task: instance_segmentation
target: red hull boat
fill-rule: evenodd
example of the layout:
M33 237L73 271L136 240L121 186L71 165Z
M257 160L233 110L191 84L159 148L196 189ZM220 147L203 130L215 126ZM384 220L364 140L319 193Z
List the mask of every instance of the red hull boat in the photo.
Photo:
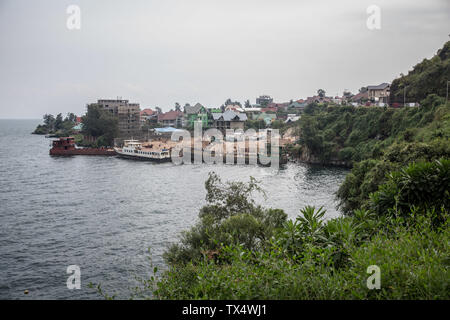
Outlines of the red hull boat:
M115 149L101 148L76 148L75 143L75 139L72 137L63 137L58 140L54 140L52 143L52 147L50 150L50 155L55 156L63 156L82 155L105 156L112 156L116 155Z

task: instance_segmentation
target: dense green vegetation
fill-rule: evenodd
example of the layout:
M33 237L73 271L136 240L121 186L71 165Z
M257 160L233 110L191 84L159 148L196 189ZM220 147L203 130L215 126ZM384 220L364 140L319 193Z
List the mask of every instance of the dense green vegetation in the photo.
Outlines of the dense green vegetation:
M55 118L52 114L47 114L43 116L44 124L38 125L33 134L49 134L56 137L70 136L74 136L77 144L81 146L90 147L95 147L112 146L114 142L114 138L118 136L118 120L111 114L95 104L90 104L86 115L82 117L82 127L81 132L74 130L76 123L76 117L73 113L69 113L63 120L62 114L58 114Z
M449 106L444 104L444 99L435 95L431 95L422 101L422 106L398 109L390 108L323 105L311 104L305 109L305 113L300 120L300 129L301 135L299 143L300 147L296 156L314 158L317 162L326 163L338 162L349 165L367 159L379 159L387 148L395 143L428 142L437 139L447 140L450 136L450 119Z
M450 257L449 252L449 176L450 160L444 160L433 162L418 162L392 174L390 179L372 195L370 209L353 211L353 215L324 221L325 210L306 206L294 221L288 220L281 210L265 209L255 205L251 199L251 193L260 190L256 181L252 178L248 183L234 182L224 184L213 172L206 183L207 195L207 205L201 209L198 224L183 234L180 244L173 245L165 256L169 269L158 276L156 272L137 292L137 297L148 297L164 299L450 299L448 287ZM368 288L366 282L369 276L366 268L375 264L381 269L381 286L380 290ZM425 184L429 191L421 192Z
M136 290L136 297L167 299L450 299L450 228L450 104L443 97L441 89L442 79L448 79L448 42L435 58L417 65L408 76L396 80L395 96L400 83L407 82L415 99L420 99L420 107L394 108L338 106L331 104L309 104L299 122L286 126L301 134L297 144L290 146L289 153L309 162L345 164L353 167L336 194L343 216L326 220L323 208L304 207L295 220L289 220L282 210L258 206L252 199L253 192L262 192L257 181L223 183L215 173L211 173L205 184L207 204L200 210L198 223L181 235L181 240L166 251L165 258L168 269L158 274L156 267L150 279L142 281L142 287ZM368 267L374 265L380 268L381 284L379 289L368 288Z
M56 117L50 114L46 114L43 116L44 124L39 124L36 128L33 134L49 134L57 136L70 136L73 132L73 128L76 123L76 116L72 113L68 113L64 119L60 112Z
M404 97L407 102L418 102L424 99L430 94L436 94L443 97L446 96L447 83L450 79L450 40L437 53L433 58L424 60L416 65L407 75L394 80L391 85L390 94L390 99L391 103L398 103L403 104Z
M82 117L83 127L82 132L85 137L92 138L89 140L84 140L81 145L88 146L96 147L107 146L113 146L114 142L114 138L118 136L118 119L112 115L107 111L102 109L99 105L91 104L88 108L86 115Z
M363 157L364 161L356 162L344 182L340 187L337 194L340 209L347 214L358 208L366 208L369 200L369 194L377 190L378 186L386 181L388 173L412 162L421 160L432 161L443 157L450 158L450 104L445 105L442 99L433 94L423 101L422 107L398 110L394 111L400 117L392 128L392 136L375 144L371 156ZM371 142L366 140L366 146L361 144L360 148L370 148Z
M275 230L281 227L286 220L287 216L281 209L265 209L260 206L256 206L250 195L257 191L262 192L255 179L251 178L248 184L241 182L233 182L223 183L215 173L211 173L205 184L207 192L207 205L200 210L198 223L189 231L183 232L180 244L173 244L166 253L165 258L170 264L188 263L190 261L200 260L204 254L211 256L217 255L221 245L239 245L248 250L257 250L267 246Z
M299 143L291 146L289 152L308 162L345 164L353 167L337 193L340 208L346 215L325 221L323 208L304 207L295 220L288 220L282 211L255 206L251 200L251 193L260 189L252 178L248 184L236 183L223 184L215 174L211 175L206 183L208 204L200 211L198 224L183 234L180 243L172 246L165 255L168 270L144 283L142 294L149 290L150 296L162 299L449 299L450 259L449 253L450 167L450 106L444 98L442 81L449 78L448 65L449 42L435 58L417 65L409 75L393 81L393 95L395 99L401 87L407 83L412 99L420 102L420 107L396 109L392 108L339 106L331 104L309 104L295 128L301 133ZM372 265L379 266L381 273L381 289L369 289L366 283L368 277L367 268Z

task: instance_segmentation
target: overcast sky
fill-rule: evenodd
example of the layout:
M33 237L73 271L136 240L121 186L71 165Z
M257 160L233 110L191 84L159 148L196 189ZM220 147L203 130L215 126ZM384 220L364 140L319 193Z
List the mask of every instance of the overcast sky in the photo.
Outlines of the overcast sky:
M102 98L115 98L119 96L141 104L141 108L158 106L165 110L172 109L176 101L181 104L201 102L207 107L218 107L228 98L255 103L255 98L262 94L270 94L278 103L311 96L321 87L330 95L342 94L344 88L355 92L362 86L390 82L424 58L430 58L450 37L450 0L398 1L357 0L353 1L319 0L310 1L290 0L164 0L153 1L71 0L0 0L0 118L40 118L45 113L84 113L86 103ZM381 30L369 30L366 25L368 15L365 10L373 3L381 8ZM66 25L68 15L65 9L73 4L81 8L81 30L69 30Z

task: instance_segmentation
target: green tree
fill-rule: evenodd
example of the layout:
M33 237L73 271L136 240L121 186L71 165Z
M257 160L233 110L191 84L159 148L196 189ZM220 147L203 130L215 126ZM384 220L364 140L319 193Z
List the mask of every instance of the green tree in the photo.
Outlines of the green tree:
M318 89L317 93L319 97L325 97L326 92L324 92L326 91L322 89Z
M283 210L267 209L257 206L251 196L255 192L263 192L256 180L251 176L249 183L239 182L231 182L223 183L217 174L211 172L205 184L207 193L206 198L207 204L200 210L199 217L200 221L188 231L183 233L180 244L173 244L165 254L165 259L171 266L190 262L199 262L204 255L210 256L218 253L223 246L233 244L240 245L251 250L259 250L269 243L271 237L277 228L281 228L287 217Z
M118 122L117 118L112 115L107 111L103 110L100 106L95 104L88 105L88 110L86 114L83 118L83 128L82 133L89 136L93 137L99 141L98 144L102 146L112 146L113 144L114 138L118 136Z
M53 115L49 114L45 114L43 117L44 121L44 125L46 126L49 131L53 131L55 126L55 119Z
M446 97L447 82L450 78L450 40L430 59L426 59L414 66L412 70L406 75L402 75L398 78L392 81L390 89L390 103L403 103L404 97L407 102L418 102L425 98L430 94L436 94L442 97Z
M57 114L54 125L54 128L56 131L61 129L62 127L63 121L63 117L61 113Z
M77 116L73 113L69 112L68 114L67 112L66 118L63 120L66 121L70 122L75 123L76 121Z

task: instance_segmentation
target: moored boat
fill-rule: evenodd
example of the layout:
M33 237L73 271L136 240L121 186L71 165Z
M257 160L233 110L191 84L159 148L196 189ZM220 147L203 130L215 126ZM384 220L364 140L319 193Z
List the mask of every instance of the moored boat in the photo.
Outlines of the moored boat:
M142 160L158 162L167 162L171 161L171 154L170 150L167 146L159 144L154 143L145 145L137 140L125 140L122 148L113 148L119 157L137 160Z
M112 156L116 155L115 149L101 148L80 148L76 147L75 140L73 137L62 137L57 140L52 141L52 147L49 153L53 156L64 156L81 155L104 156Z

